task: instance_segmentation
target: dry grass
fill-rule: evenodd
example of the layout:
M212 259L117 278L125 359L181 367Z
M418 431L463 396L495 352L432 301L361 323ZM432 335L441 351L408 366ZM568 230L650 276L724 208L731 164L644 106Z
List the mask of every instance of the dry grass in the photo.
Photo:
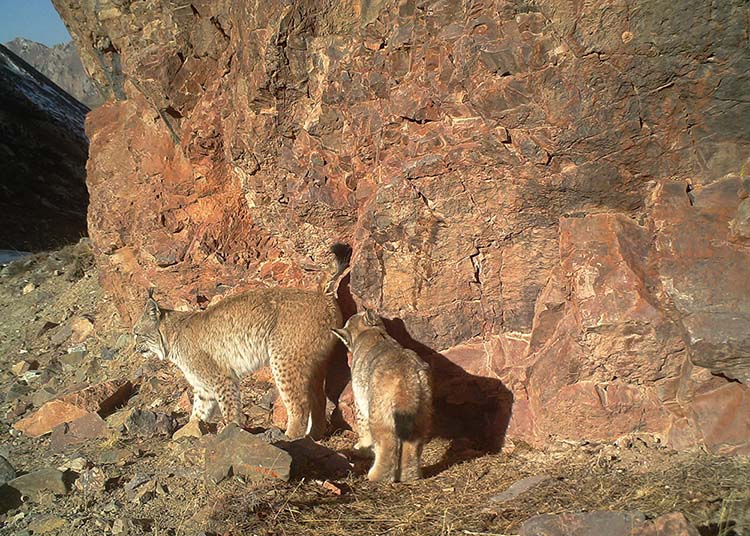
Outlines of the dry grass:
M455 464L433 476L412 484L372 484L359 475L350 477L346 482L352 492L338 497L314 481L280 484L266 490L222 489L211 515L216 533L269 535L274 534L346 535L403 534L516 534L523 521L536 514L604 510L639 510L652 517L679 510L695 525L706 527L706 534L727 534L732 524L737 534L750 529L750 461L746 458L721 458L702 453L676 453L661 449L619 449L611 445L565 446L543 452L519 446L511 455L486 455ZM550 479L515 499L504 503L495 503L491 499L523 476L549 474ZM436 464L447 448L446 442L437 440L429 445L426 462Z

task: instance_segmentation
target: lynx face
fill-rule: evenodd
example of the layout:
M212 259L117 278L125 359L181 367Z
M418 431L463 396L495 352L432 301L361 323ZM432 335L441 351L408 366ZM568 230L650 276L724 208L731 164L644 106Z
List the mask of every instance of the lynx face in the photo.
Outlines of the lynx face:
M165 342L159 329L162 313L153 298L149 296L145 309L139 320L135 325L133 331L136 351L147 357L157 357L161 360L165 359L168 353Z

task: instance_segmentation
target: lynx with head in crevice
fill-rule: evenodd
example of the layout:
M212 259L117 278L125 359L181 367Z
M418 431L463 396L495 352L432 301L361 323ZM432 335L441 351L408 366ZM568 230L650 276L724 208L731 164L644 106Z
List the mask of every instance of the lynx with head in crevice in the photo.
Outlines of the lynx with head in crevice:
M367 310L351 317L343 328L333 330L352 353L352 380L359 440L354 449L362 453L367 452L374 446L375 461L367 476L371 480L405 481L421 478L420 461L423 445L429 436L432 413L432 393L429 366L414 351L404 348L388 335L381 318Z
M268 364L288 415L287 437L298 438L307 433L318 439L326 430L324 383L327 363L335 348L336 340L330 330L342 326L342 317L336 299L336 289L349 261L350 247L337 243L332 250L336 257L336 271L321 291L286 288L272 288L252 290L226 299L204 311L190 312L173 311L161 308L150 294L143 314L134 329L136 349L143 354L170 360L177 365L193 388L193 407L191 419L207 420L217 405L225 422L241 424L241 407L239 378Z

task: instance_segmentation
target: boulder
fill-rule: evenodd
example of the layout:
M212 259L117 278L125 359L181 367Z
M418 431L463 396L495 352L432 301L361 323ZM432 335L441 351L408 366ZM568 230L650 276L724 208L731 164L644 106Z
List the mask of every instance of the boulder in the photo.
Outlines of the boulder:
M594 512L559 514L544 514L535 516L527 520L521 525L520 536L599 536L605 534L609 536L623 536L630 535L632 529L643 524L646 516L639 512L598 511Z
M642 513L636 512L597 511L593 512L561 514L544 514L533 517L524 522L521 527L520 536L596 536L605 534L609 536L654 536L658 535L671 536L699 536L696 528L689 524L683 515L677 512L661 516L651 521L647 521Z

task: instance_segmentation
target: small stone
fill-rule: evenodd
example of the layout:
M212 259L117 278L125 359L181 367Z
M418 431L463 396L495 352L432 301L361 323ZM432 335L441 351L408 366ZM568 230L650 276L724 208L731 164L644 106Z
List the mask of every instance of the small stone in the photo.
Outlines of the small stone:
M10 421L16 420L23 415L26 411L33 406L26 400L19 399L12 402L10 407L6 413L6 419Z
M39 534L43 534L60 531L67 523L64 519L54 515L50 515L32 521L28 526L28 528L34 535Z
M209 433L210 429L209 425L198 419L191 419L187 424L175 432L172 437L173 440L177 440L190 437L195 438L199 438Z
M36 285L32 282L28 282L27 284L22 287L22 295L26 295L32 292L36 289Z
M12 480L17 476L15 470L8 460L4 456L0 456L0 486Z
M124 424L125 428L129 435L147 438L158 436L171 436L176 429L176 422L174 418L163 413L156 413L151 411L139 410L134 410L128 417Z
M325 489L336 495L343 495L350 492L351 488L347 484L343 483L332 482L328 480L324 480L326 481L321 482L321 486Z
M17 400L26 396L30 393L32 389L27 384L23 383L14 383L5 395L5 402L12 402Z
M132 492L141 486L145 484L151 480L150 476L143 473L136 473L131 479L131 480L126 483L124 487L124 491L129 494L132 494Z
M105 491L108 479L106 474L102 468L98 467L90 467L82 470L78 478L75 482L75 487L80 491L87 494L95 494Z
M38 379L42 376L42 371L36 370L28 370L20 375L19 379L24 382L28 384L32 383Z
M112 449L107 449L100 452L98 458L98 463L105 465L123 465L129 460L133 458L134 454L132 451L126 448L116 448Z
M112 525L112 534L117 535L129 534L134 528L133 523L127 518L122 518L122 517L115 520Z
M57 394L52 388L48 386L44 386L36 391L31 395L31 401L34 407L38 408L42 406L47 402L55 398Z
M549 475L543 474L542 475L530 476L517 481L500 494L490 497L489 501L496 503L502 503L510 501L516 498L526 492L532 489L551 478Z
M699 531L689 523L683 514L678 512L666 514L647 522L643 527L636 528L627 536L661 536L665 535L674 536L700 536Z
M64 473L54 468L44 468L18 477L8 482L7 485L17 490L23 495L35 499L39 494L46 493L53 493L59 495L64 495L69 491Z
M25 360L21 360L15 364L11 367L11 372L17 376L21 376L25 373L30 370L36 370L39 366L38 362L34 361Z
M77 369L81 364L85 356L85 351L74 351L66 354L59 358L62 363L65 369L70 370Z
M69 321L71 330L71 342L75 344L82 342L90 336L94 329L93 323L87 318L82 316L80 317L74 317Z
M71 460L66 461L57 467L58 470L62 472L69 471L73 471L79 473L90 464L88 462L84 457L78 457Z
M87 414L87 411L69 403L59 400L53 400L45 404L38 410L31 415L17 422L13 425L14 429L18 430L31 437L38 437L51 432L53 428L63 423L72 421Z
M182 413L189 414L192 412L192 403L189 395L187 391L183 391L180 397L176 403L174 407L174 411L178 413Z
M49 321L45 321L45 322L42 327L41 327L37 333L37 337L39 337L46 333L48 331L58 326L59 324Z

